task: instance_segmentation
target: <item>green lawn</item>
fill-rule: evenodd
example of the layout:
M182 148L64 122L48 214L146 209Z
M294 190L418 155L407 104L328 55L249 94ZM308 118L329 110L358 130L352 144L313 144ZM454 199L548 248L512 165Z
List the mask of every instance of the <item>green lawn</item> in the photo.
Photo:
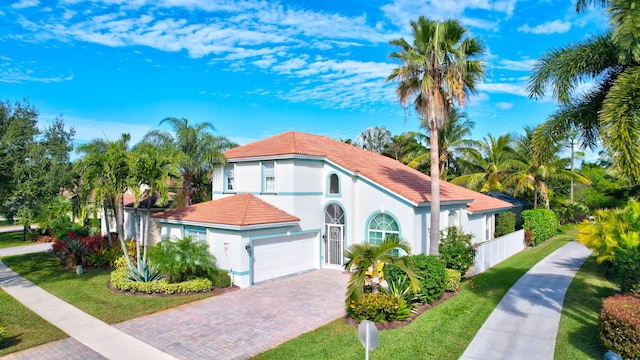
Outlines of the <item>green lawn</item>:
M49 342L67 337L66 334L31 311L5 292L0 289L0 326L7 327L7 333L4 339L0 344L0 356L10 353L22 350Z
M464 351L486 319L512 285L535 264L546 256L575 238L576 232L575 226L564 227L564 234L556 236L535 248L519 253L484 273L465 281L459 294L426 312L405 327L381 332L380 346L369 354L372 359L458 359ZM356 329L344 324L344 319L340 319L313 331L302 335L273 349L258 355L254 359L351 359L364 357L364 350L358 339Z
M605 277L606 265L596 263L595 256L591 256L583 265L575 277L566 294L556 343L555 358L559 360L586 359L601 359L606 351L599 338L598 318L603 298L613 295L615 291L611 283Z
M27 242L23 241L23 234L22 230L17 232L12 232L0 233L0 249L3 248L28 245L32 245L31 238L36 235L34 232L27 233Z

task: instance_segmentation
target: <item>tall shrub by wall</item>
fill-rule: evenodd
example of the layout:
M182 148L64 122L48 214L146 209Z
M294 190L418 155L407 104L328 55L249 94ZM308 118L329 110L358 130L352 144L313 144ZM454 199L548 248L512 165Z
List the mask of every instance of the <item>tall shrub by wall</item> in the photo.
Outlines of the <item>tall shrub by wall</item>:
M525 210L522 214L524 229L529 231L532 237L531 246L536 246L556 234L559 226L558 216L552 210L544 209L535 209L533 210Z

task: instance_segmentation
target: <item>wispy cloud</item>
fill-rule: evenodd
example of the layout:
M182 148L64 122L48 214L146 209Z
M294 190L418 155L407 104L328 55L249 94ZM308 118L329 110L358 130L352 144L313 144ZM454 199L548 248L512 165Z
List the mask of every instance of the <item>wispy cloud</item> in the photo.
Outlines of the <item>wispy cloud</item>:
M495 104L496 107L501 110L508 110L512 108L513 106L513 104L508 102L499 102Z
M21 0L17 2L12 4L11 7L15 9L20 9L25 8L38 6L39 4L39 0Z
M536 63L536 60L528 59L518 60L500 59L495 62L493 66L498 69L503 69L515 71L530 71Z
M519 32L539 34L544 34L565 33L571 29L571 23L567 21L557 20L553 20L555 21L546 22L542 24L532 27L527 24L526 23L518 28Z
M520 96L527 97L526 86L524 83L499 83L495 82L493 83L485 83L478 84L478 90L483 91L490 93L502 93L516 95Z

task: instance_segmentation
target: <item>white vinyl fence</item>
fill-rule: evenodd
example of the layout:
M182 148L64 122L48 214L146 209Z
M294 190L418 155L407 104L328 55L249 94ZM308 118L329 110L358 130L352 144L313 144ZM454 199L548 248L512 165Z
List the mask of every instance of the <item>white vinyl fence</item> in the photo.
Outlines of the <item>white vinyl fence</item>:
M475 262L475 266L466 275L474 275L479 274L519 252L526 248L524 241L524 230L518 230L518 231L481 243L477 246L477 250Z

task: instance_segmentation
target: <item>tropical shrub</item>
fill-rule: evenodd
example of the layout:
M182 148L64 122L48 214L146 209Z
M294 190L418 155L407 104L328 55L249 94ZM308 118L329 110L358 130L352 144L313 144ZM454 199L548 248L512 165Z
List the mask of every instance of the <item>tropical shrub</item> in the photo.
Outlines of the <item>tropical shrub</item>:
M453 292L457 291L460 286L461 280L461 274L459 271L451 269L446 269L445 272L445 291L452 292Z
M149 294L154 293L162 293L169 294L180 293L203 292L210 291L213 287L211 280L204 278L197 278L178 283L168 283L166 278L155 281L143 282L135 281L131 281L130 276L127 270L126 260L125 267L118 268L111 272L111 286L116 289L123 291L134 292L141 292Z
M421 278L422 285L419 293L420 295L420 303L431 303L439 299L443 294L445 286L446 267L444 261L435 256L427 256L423 254L417 254L413 259L418 274Z
M163 240L155 247L149 248L149 256L152 263L158 266L159 271L166 274L170 283L182 282L193 278L204 277L210 278L216 269L215 258L209 251L208 246L205 242L195 241L188 236L174 241L167 239Z
M613 261L616 255L619 250L630 249L637 247L640 242L640 203L635 201L630 201L624 209L608 210L598 210L594 212L594 222L584 221L578 225L578 231L577 240L589 248L594 250L598 256L597 260L600 262L605 261Z
M114 244L110 246L108 245L101 248L99 250L89 254L87 257L87 265L98 268L115 268L116 260L120 257L125 258L122 255L122 251L118 243L114 243Z
M524 229L530 231L532 237L531 240L531 246L536 246L556 234L559 224L557 216L552 210L544 209L535 209L533 210L526 210L522 212L523 224Z
M222 270L218 269L214 271L213 272L211 278L212 283L214 288L225 288L231 286L231 278L226 270Z
M599 324L600 336L605 346L609 349L619 354L625 359L640 359L640 297L629 295L621 295L617 295L604 299L602 308L599 319Z
M613 261L614 278L620 287L621 292L626 293L640 293L640 245L633 248L621 248L616 251Z
M578 223L583 221L588 218L589 212L588 207L582 204L578 203L572 204L562 204L557 210L560 224L573 223Z
M371 293L367 294L363 294L360 300L355 300L348 302L347 311L350 317L359 321L366 320L377 322L400 320L406 319L411 313L410 308L404 300L393 295L384 293Z
M440 231L440 237L441 237L439 246L440 258L445 262L446 268L457 270L463 275L467 272L470 267L474 264L476 252L476 248L471 244L472 234L465 234L455 227L450 227L444 231Z
M0 344L1 344L6 334L6 328L0 326Z
M516 223L516 215L511 212L505 212L498 214L496 219L495 234L496 237L500 237L514 232Z

